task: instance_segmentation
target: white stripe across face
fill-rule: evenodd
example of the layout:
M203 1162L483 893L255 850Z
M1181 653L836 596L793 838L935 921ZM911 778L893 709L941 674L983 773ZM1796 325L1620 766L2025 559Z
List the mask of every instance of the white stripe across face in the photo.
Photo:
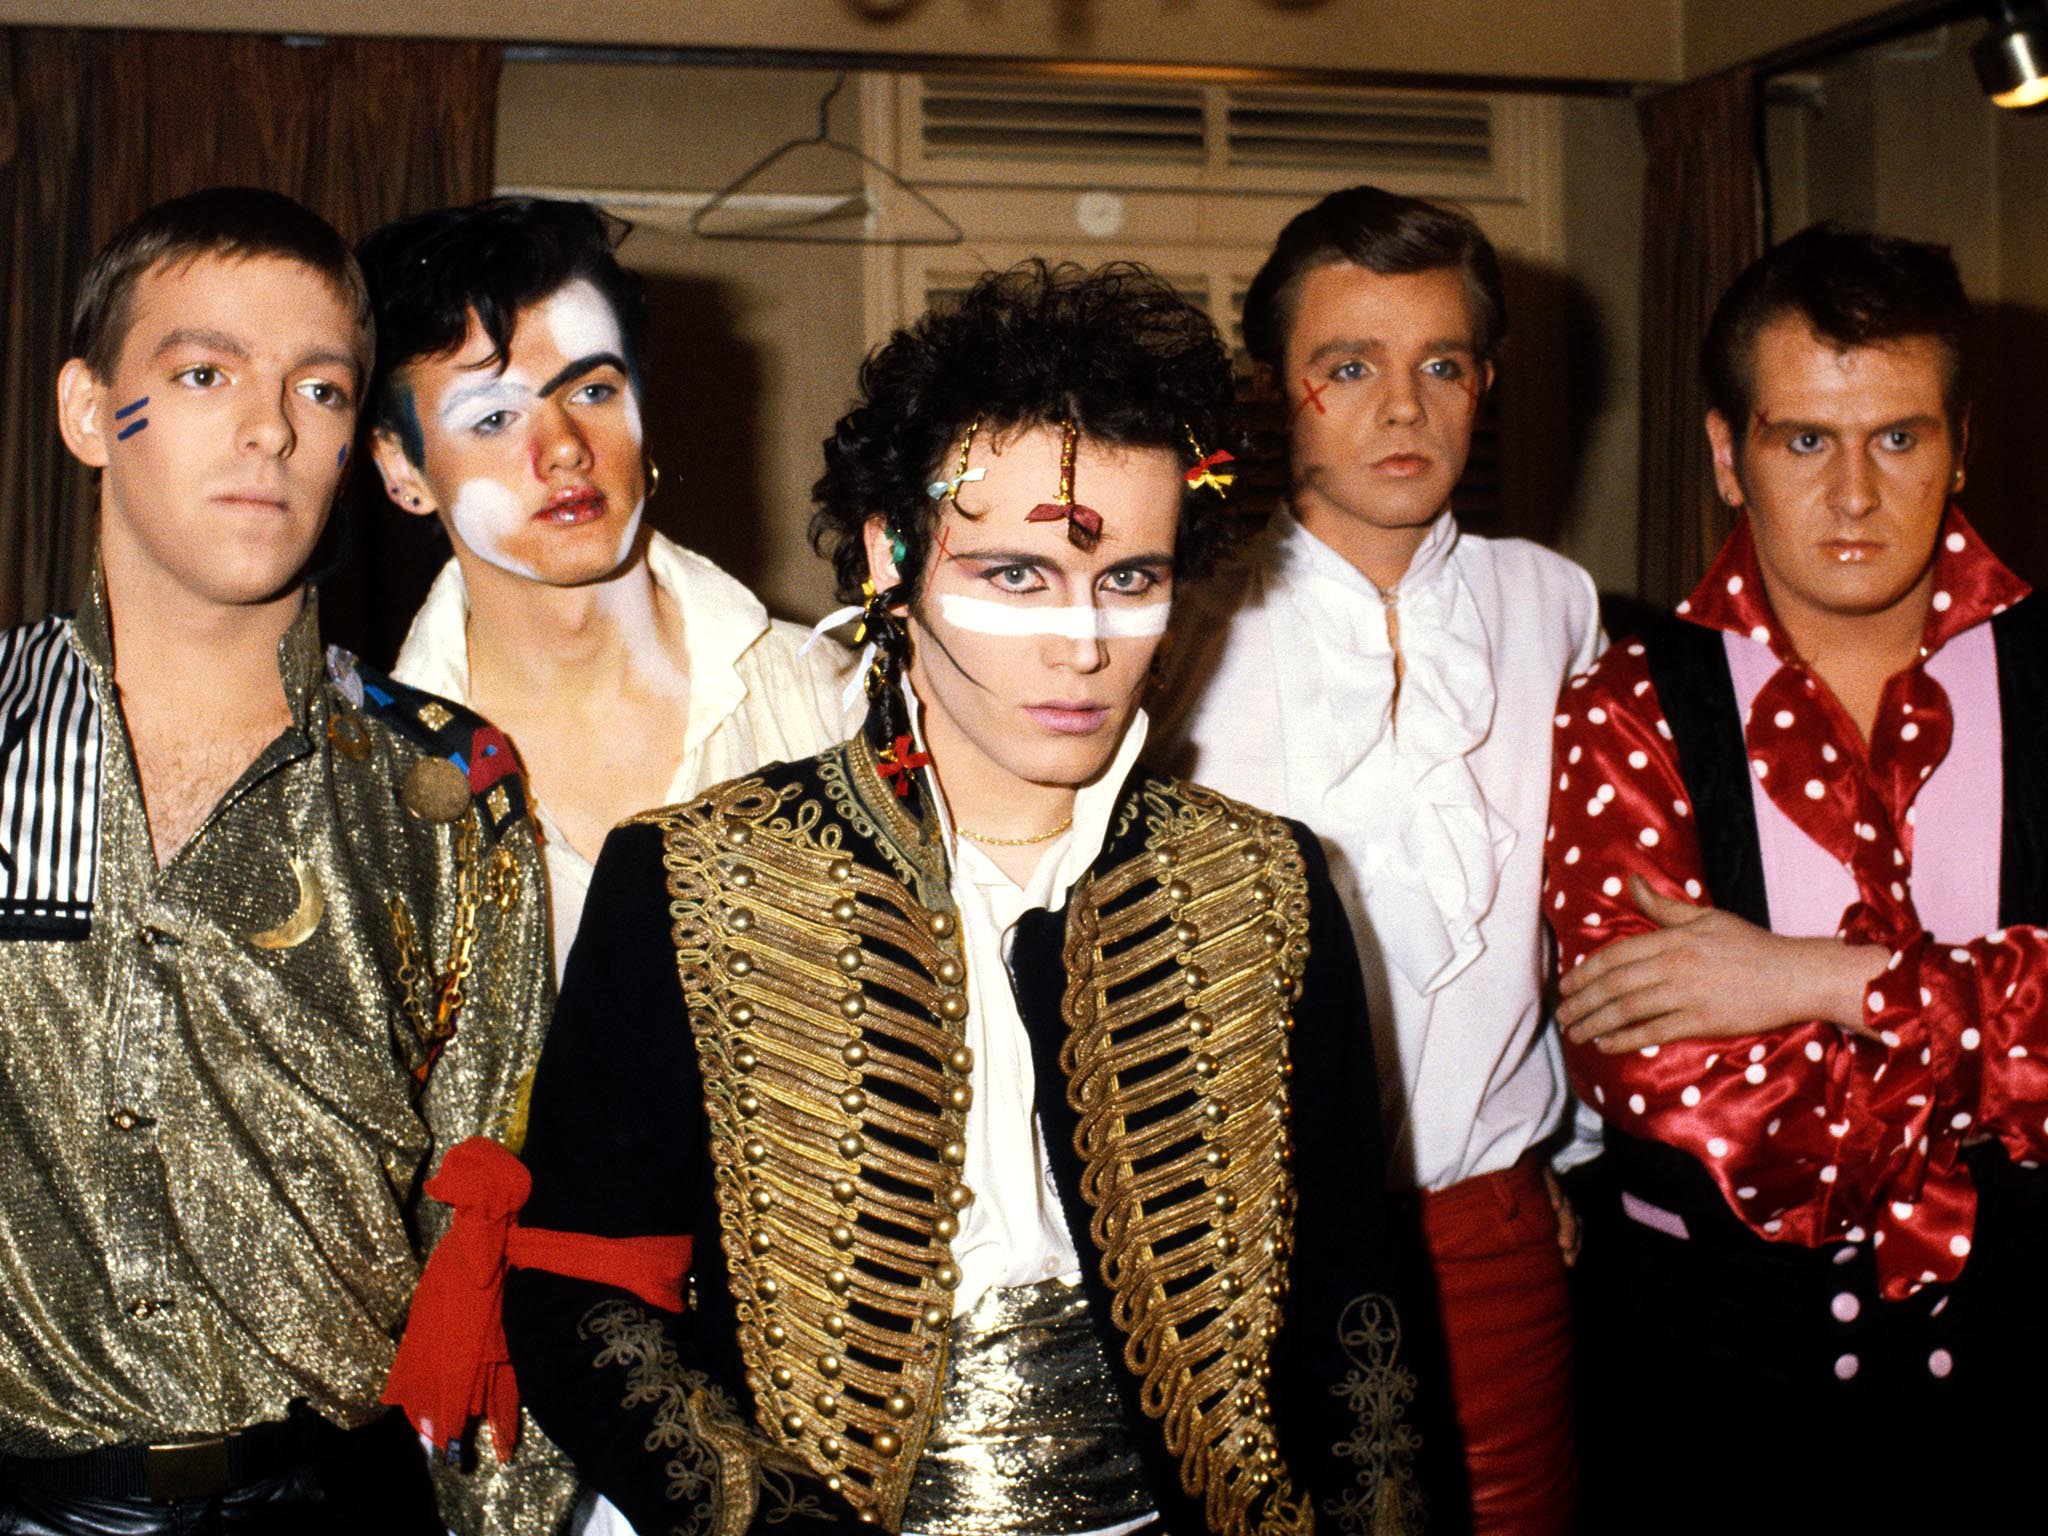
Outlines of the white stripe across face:
M1170 601L1127 607L1103 607L1084 604L1058 607L1018 605L951 594L939 595L940 613L957 628L1000 637L1046 636L1074 640L1098 640L1160 636L1166 631L1171 610Z

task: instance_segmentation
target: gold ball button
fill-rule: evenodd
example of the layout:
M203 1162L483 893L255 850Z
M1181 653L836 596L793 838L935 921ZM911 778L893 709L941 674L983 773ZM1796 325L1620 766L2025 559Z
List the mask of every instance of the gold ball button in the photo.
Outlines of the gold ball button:
M839 1101L842 1109L851 1114L858 1114L866 1108L867 1096L862 1090L855 1088L841 1092Z
M841 1374L843 1367L842 1361L837 1355L829 1353L820 1357L818 1364L818 1368L820 1375L828 1379L835 1379Z
M938 1011L942 1017L949 1021L957 1022L965 1017L968 1011L968 1003L963 993L950 991L939 998Z
M753 914L744 908L733 911L729 919L730 926L734 931L743 933L751 931L754 927L755 921Z
M971 1107L973 1100L973 1092L971 1087L965 1084L955 1084L948 1092L948 1103L953 1109L965 1112Z
M850 860L842 858L832 861L828 867L828 874L831 879L843 881L850 880L853 872L853 866Z
M958 985L965 977L965 969L959 960L947 956L937 964L935 973L939 981L947 985Z
M848 1325L846 1317L842 1314L836 1313L831 1313L826 1316L823 1325L827 1334L833 1337L842 1337L847 1330Z
M852 1278L849 1272L842 1268L833 1268L827 1272L826 1281L828 1288L836 1294L844 1294L851 1289Z
M731 975L742 977L751 974L754 968L754 963L750 956L744 952L734 952L728 960L727 969Z
M908 1418L914 1409L911 1399L904 1393L890 1393L884 1400L885 1411L893 1417L899 1419Z
M899 1436L887 1430L875 1432L871 1443L876 1454L883 1457L892 1457L900 1450L901 1444ZM874 1517L872 1511L862 1511L862 1518L872 1521Z
M964 1074L971 1071L974 1063L973 1050L963 1045L953 1047L947 1058L948 1065L953 1071Z
M833 1225L829 1232L829 1240L834 1247L842 1249L851 1248L855 1239L855 1233L851 1226L842 1223Z
M867 1048L859 1039L847 1043L841 1050L842 1059L848 1066L861 1067L868 1059L869 1053Z
M963 1140L953 1140L945 1143L940 1150L941 1161L949 1166L958 1167L964 1164L966 1156L966 1148Z
M763 1330L764 1337L771 1346L780 1347L787 1342L787 1330L781 1323L770 1323Z
M857 916L858 904L853 898L842 896L834 901L831 908L832 916L840 922L850 922Z
M861 967L863 956L859 947L850 945L840 950L835 958L840 970L850 974L856 971Z
M792 1411L783 1415L782 1426L786 1434L793 1436L803 1433L806 1421L801 1413Z
M948 938L954 933L956 925L955 920L951 915L943 913L932 914L928 924L930 932L936 937L942 939Z
M842 1156L849 1158L859 1157L865 1147L859 1134L849 1133L838 1139L837 1147Z
M767 1149L764 1143L758 1140L751 1140L743 1144L743 1156L748 1163L757 1165L765 1161L767 1154Z
M771 1380L777 1388L787 1390L793 1383L795 1378L792 1370L787 1366L778 1365L771 1370L770 1376Z

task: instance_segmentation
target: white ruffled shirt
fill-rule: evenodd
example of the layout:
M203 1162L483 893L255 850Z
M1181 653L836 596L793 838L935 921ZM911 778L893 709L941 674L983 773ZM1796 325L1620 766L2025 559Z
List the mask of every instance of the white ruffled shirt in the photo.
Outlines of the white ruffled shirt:
M1078 790L1069 831L1049 842L1028 882L1020 886L974 843L958 836L931 769L924 770L946 842L953 895L965 953L969 1006L964 1037L973 1054L963 1180L976 1197L965 1209L951 1251L962 1278L952 1301L955 1316L964 1315L991 1287L1032 1285L1053 1278L1073 1286L1081 1281L1080 1265L1049 1165L1035 1108L1035 1071L1030 1044L1011 983L1008 960L1017 925L1027 911L1058 908L1102 851L1121 793L1148 733L1143 711L1136 713L1113 761L1098 779ZM906 688L911 731L922 745L920 704Z
M802 655L809 630L771 617L756 595L710 560L653 532L646 553L652 580L681 614L689 686L684 749L662 803L685 801L707 786L751 772L767 763L805 758L848 737L859 725L866 704L857 700L848 714L842 698L850 658L844 647L828 640ZM467 640L469 601L459 563L451 558L438 575L409 630L391 674L403 683L473 707ZM593 867L562 834L543 803L535 802L549 887L557 979L567 958L587 895Z
M1281 516L1244 570L1185 597L1180 633L1191 643L1175 669L1174 710L1161 733L1164 763L1200 784L1306 822L1318 833L1360 949L1382 1078L1390 1176L1397 1185L1433 1189L1508 1167L1565 1121L1571 1100L1558 1041L1540 1000L1547 963L1539 903L1554 703L1565 678L1589 664L1601 646L1593 582L1578 566L1530 542L1464 536L1448 514L1437 519L1400 582L1387 594L1291 517ZM1403 674L1396 717L1390 610L1397 616Z

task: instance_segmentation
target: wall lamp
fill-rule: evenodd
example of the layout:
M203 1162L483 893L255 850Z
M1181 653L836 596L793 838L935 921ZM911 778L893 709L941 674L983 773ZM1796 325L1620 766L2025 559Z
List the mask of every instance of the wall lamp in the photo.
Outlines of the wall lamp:
M1990 32L1972 48L1972 58L1981 83L1996 105L2003 108L2026 108L2048 102L2048 17L2034 0L1999 0L1990 19Z

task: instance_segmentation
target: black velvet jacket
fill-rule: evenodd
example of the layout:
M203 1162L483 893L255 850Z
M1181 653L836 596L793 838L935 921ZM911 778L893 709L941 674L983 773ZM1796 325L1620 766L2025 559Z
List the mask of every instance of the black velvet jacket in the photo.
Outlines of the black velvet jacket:
M524 1397L545 1429L642 1532L895 1528L943 1377L959 1212L974 1198L959 1180L970 1097L964 964L934 819L892 792L886 750L859 737L814 759L769 769L618 829L601 855L536 1083L525 1155L535 1180L526 1225L615 1235L693 1233L692 1307L678 1316L647 1307L625 1292L551 1274L515 1271L506 1288L506 1324ZM1408 1530L1415 1518L1413 1394L1392 1287L1373 1060L1355 952L1314 838L1300 827L1140 770L1127 785L1105 847L1062 911L1029 913L1016 932L1010 971L1036 1061L1037 1108L1097 1329L1165 1526L1178 1533Z

